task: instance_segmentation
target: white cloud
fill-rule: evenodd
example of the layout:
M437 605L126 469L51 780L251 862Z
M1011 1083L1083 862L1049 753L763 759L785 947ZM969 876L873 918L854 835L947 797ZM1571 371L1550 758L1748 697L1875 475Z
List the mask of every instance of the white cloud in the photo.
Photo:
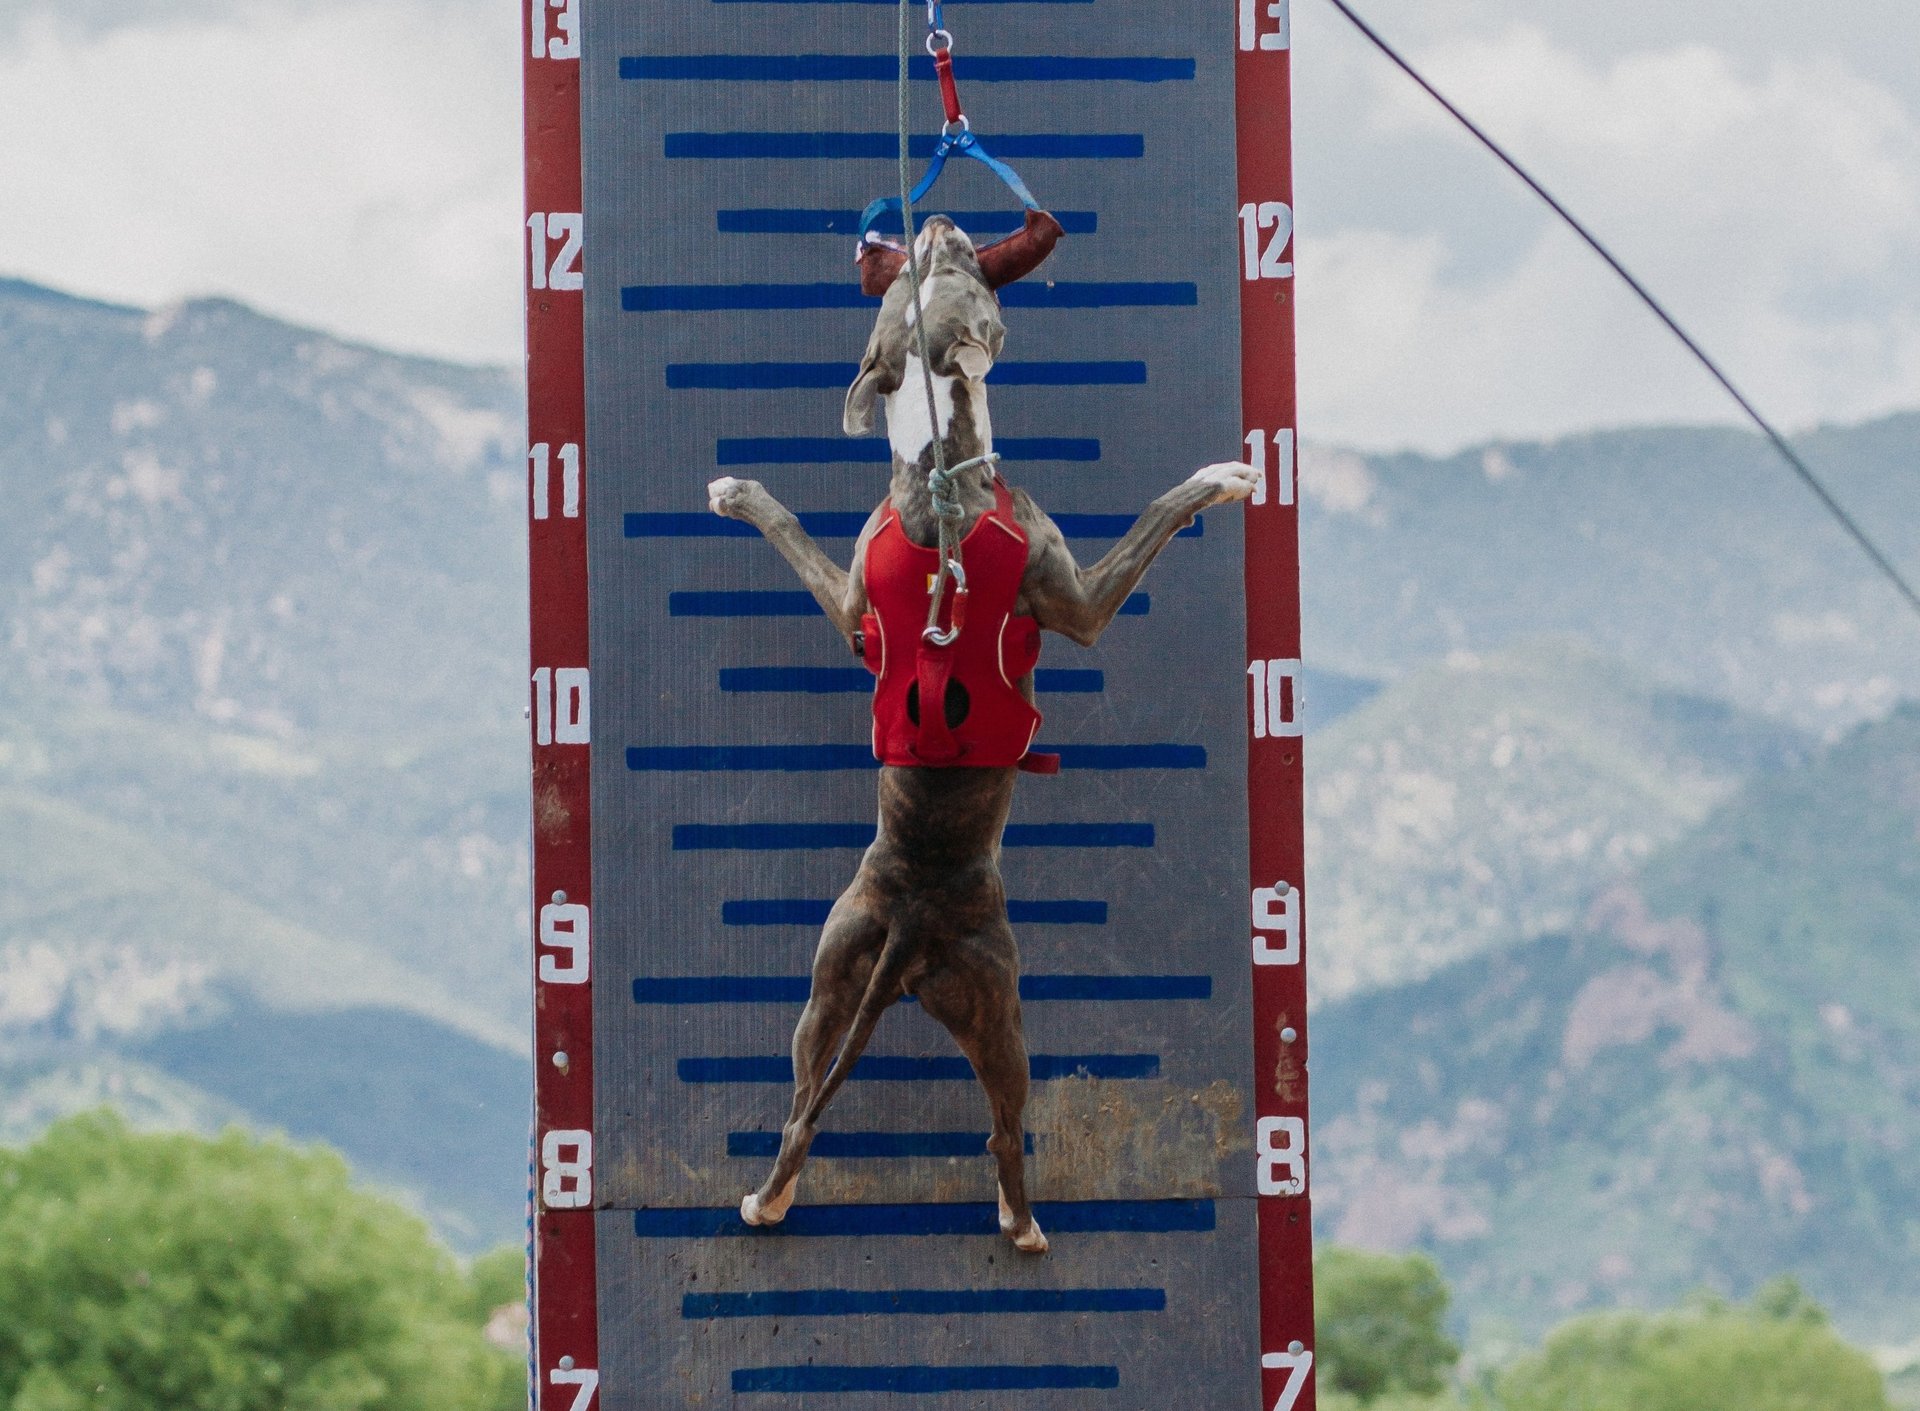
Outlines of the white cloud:
M1442 43L1419 56L1430 74L1588 219L1765 408L1791 424L1856 417L1920 403L1920 120L1889 92L1831 59L1783 60L1747 68L1699 45L1631 55L1596 66L1525 26L1493 38ZM1731 418L1728 402L1589 252L1561 228L1541 222L1512 257L1487 269L1461 234L1352 225L1317 231L1307 210L1300 250L1303 410L1308 435L1364 445L1451 446L1492 434L1548 435L1600 424ZM1391 151L1456 141L1435 108L1390 71L1376 76L1366 139ZM1487 160L1483 176L1491 193L1512 179Z
M517 12L511 4L478 8L457 22L427 5L353 3L321 9L255 8L243 16L142 22L90 33L30 19L0 54L0 189L0 269L81 292L150 306L193 293L229 293L281 315L393 347L504 362L517 357L520 345Z

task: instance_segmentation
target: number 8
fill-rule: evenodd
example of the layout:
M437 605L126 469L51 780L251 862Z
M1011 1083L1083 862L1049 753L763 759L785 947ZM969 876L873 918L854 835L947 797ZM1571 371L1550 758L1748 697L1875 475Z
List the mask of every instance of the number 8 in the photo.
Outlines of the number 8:
M1257 1130L1258 1157L1257 1190L1260 1195L1295 1197L1305 1193L1307 1184L1306 1129L1304 1119L1292 1117L1268 1117L1259 1119Z
M542 1200L547 1208L553 1210L588 1208L592 1202L592 1179L593 1141L592 1132L583 1130L556 1130L546 1134L542 1146L542 1165L545 1173L542 1185ZM574 1150L573 1159L563 1159L568 1147Z

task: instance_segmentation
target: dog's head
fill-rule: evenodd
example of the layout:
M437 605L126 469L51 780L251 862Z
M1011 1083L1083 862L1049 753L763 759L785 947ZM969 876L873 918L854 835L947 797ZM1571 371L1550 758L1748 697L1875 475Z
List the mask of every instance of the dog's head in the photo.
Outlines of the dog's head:
M920 272L929 363L934 376L980 384L999 355L1004 339L998 300L983 274L972 240L946 216L934 216L916 238L913 257ZM910 359L919 357L919 343L912 280L903 274L887 290L857 376L847 395L842 422L848 435L864 435L872 432L876 400L899 390L906 378Z

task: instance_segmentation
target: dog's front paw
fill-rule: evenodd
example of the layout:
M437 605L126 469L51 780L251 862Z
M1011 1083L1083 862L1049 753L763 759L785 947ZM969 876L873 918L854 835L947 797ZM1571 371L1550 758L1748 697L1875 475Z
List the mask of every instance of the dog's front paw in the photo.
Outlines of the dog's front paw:
M765 493L759 482L729 476L714 480L708 485L709 504L712 511L719 516L744 520L750 518L749 508L756 496Z
M1190 482L1204 484L1214 492L1215 502L1247 499L1255 493L1261 482L1262 472L1253 466L1243 463L1217 463L1203 468L1190 477Z

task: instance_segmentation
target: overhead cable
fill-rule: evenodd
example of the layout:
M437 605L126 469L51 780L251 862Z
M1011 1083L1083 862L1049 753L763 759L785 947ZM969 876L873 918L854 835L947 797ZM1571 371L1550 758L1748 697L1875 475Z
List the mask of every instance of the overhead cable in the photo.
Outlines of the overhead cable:
M1560 217L1627 285L1732 398L1829 513L1916 612L1920 615L1920 596L1898 568L1778 430L1739 389L1717 363L1634 274L1578 218L1500 144L1447 97L1344 0L1329 0L1330 4Z

